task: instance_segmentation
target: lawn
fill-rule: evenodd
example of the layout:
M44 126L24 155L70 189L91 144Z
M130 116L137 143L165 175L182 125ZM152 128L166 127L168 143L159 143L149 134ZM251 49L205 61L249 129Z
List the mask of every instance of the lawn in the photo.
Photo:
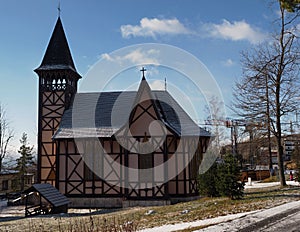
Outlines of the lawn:
M285 187L287 188L271 187L273 188L255 189L249 189L245 190L245 194L243 200L231 200L227 198L203 198L194 201L167 206L151 207L137 207L125 209L105 211L99 210L89 214L78 216L72 214L68 215L61 215L41 216L8 221L4 222L0 222L0 231L28 231L32 232L39 231L126 231L135 231L140 229L158 226L166 224L172 224L211 218L224 215L245 212L273 207L291 201L300 200L300 187Z

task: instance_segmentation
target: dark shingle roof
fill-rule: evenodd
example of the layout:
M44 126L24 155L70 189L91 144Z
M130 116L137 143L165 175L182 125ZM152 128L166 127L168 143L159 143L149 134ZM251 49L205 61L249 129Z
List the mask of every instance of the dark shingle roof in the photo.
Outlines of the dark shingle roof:
M76 70L72 57L68 44L60 18L58 18L53 32L49 42L48 46L41 64L36 70L36 71L47 70L59 70L64 69L71 70L75 72L76 72Z
M28 193L35 191L37 192L49 202L52 206L57 207L65 205L70 203L66 196L65 196L58 191L55 187L47 183L42 183L44 184L35 184L33 185L28 189L24 191L25 194Z
M129 118L137 93L136 91L125 91L123 92L112 92L90 93L77 93L72 106L64 112L59 128L53 138L56 139L71 138L75 137L79 138L94 137L110 137L124 125L126 124ZM172 97L167 91L151 91L158 112L163 123L174 132L177 136L210 136L210 133L198 126ZM95 122L91 122L91 115L94 114L94 121ZM74 126L72 121L77 122Z

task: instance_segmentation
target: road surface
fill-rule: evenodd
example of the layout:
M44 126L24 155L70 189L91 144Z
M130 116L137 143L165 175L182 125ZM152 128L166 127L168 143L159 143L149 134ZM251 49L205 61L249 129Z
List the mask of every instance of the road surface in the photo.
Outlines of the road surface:
M269 231L275 232L273 231L300 232L300 200L295 202L291 202L280 206L246 215L237 219L218 224L219 225L210 226L204 229L198 230L198 232L220 232L233 231L246 232Z

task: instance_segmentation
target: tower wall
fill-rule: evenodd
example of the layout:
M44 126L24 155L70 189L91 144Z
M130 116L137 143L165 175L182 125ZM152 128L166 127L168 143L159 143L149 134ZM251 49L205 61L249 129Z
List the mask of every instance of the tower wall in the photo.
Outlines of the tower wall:
M74 78L74 72L70 71L62 70L51 71L47 70L47 71L38 72L39 78L39 108L38 143L38 182L49 183L55 186L56 170L56 144L52 138L58 128L65 109L68 108L77 89L77 80L76 75Z

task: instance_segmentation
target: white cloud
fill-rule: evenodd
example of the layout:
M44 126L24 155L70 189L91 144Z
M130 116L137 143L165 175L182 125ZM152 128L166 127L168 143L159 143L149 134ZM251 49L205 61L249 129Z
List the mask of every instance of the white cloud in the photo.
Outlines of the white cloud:
M219 38L236 41L245 40L246 40L253 44L256 44L263 41L265 38L266 40L266 34L261 31L261 30L257 28L252 26L243 20L241 21L236 21L232 22L232 23L224 19L222 23L220 24L205 24L204 26L205 30L209 33L209 36Z
M179 20L175 18L171 19L162 19L154 18L150 19L145 17L140 20L140 24L138 25L122 25L120 29L121 29L122 37L125 38L130 38L131 36L135 37L140 36L147 37L151 37L155 38L158 35L168 35L189 34L192 32L184 26Z
M159 63L158 58L157 58L159 55L159 50L151 49L147 50L137 49L121 56L114 56L106 53L102 54L101 53L101 58L107 60L107 61L116 62L120 64L125 64L123 63L129 62L133 64L151 64L158 65Z
M233 60L229 59L226 60L221 62L223 66L229 67L234 65L235 63L234 64Z
M201 31L193 31L187 27L176 18L170 19L146 18L146 17L141 19L139 25L123 25L120 27L121 33L123 38L138 37L140 36L145 37L151 37L155 38L160 35L188 35L203 36L204 33L210 37L218 38L235 41L239 41L243 40L248 41L253 44L256 44L266 39L267 34L258 28L251 25L244 20L231 22L224 19L221 24L207 23L203 24Z
M164 81L160 80L156 80L149 83L151 89L154 90L163 90L165 89L165 85Z

